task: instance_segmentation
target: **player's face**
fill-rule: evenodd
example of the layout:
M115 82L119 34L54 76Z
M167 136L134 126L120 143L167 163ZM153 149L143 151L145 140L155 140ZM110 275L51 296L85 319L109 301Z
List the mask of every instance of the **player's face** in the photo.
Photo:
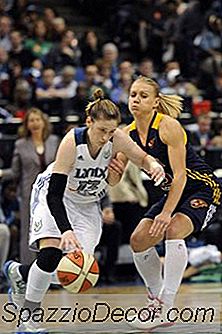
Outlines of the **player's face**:
M99 145L97 146L102 146L108 142L113 136L115 131L117 128L118 124L117 120L106 120L100 119L102 120L97 120L93 121L91 126L90 129L91 135L91 139L92 143Z
M130 89L129 100L128 104L131 114L136 118L145 114L147 115L148 114L152 112L157 105L158 103L158 98L156 97L154 88L150 85L143 81L135 81L132 85Z

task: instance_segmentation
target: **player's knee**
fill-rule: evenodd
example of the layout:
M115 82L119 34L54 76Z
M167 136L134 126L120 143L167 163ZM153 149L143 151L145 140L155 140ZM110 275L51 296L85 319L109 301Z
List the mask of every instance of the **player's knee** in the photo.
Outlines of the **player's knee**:
M179 227L175 225L177 224L173 225L175 224L171 224L168 228L166 234L167 238L174 239L178 239L182 238L182 233L181 233L182 231L178 228Z
M159 243L163 238L164 237L158 237L160 238L153 237L148 234L145 234L144 231L138 232L135 231L131 236L130 241L130 245L133 251L138 252L143 251L149 248L153 247Z
M62 257L62 250L54 247L48 247L46 248L42 248L39 253L37 259L37 264L40 269L46 272L48 272L50 273L55 271Z
M139 232L134 231L131 236L130 239L130 245L133 251L139 251L141 246L143 243L143 237L141 233Z

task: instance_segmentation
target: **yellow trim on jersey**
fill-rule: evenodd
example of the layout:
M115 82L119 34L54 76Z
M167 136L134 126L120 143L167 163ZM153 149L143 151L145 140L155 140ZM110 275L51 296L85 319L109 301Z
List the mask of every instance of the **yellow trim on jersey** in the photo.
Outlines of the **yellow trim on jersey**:
M164 115L165 114L159 113L158 112L153 123L152 128L156 129L156 131L159 127L160 122L162 119ZM184 143L186 146L187 142L187 135L184 129L182 128L184 135Z
M130 125L130 129L129 130L130 132L136 129L136 124L134 120Z
M152 128L156 129L157 130L158 130L160 122L162 119L164 115L165 114L158 113L157 114L153 123ZM136 124L135 119L130 125L129 132L134 131L132 130L136 130ZM182 128L184 135L184 143L186 146L187 142L187 135L184 129Z
M197 171L193 171L187 168L186 170L189 177L196 180L202 181L213 190L213 203L217 205L220 205L221 192L219 184L215 182L212 178L212 176L214 175L205 173L201 174L201 173Z
M157 114L153 123L152 128L157 129L159 128L160 121L161 121L164 115L165 114L158 113Z
M187 135L184 129L182 128L184 135L184 143L186 146L187 142Z

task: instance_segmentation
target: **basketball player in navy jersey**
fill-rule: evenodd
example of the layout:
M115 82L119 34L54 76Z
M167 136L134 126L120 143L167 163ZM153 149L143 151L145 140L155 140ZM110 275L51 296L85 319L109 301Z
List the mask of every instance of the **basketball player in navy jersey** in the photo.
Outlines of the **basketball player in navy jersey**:
M95 101L90 103L86 110L91 120L90 127L77 128L69 131L63 139L57 153L56 161L47 168L45 172L39 175L34 183L31 198L31 212L30 243L31 247L37 246L40 250L36 261L29 267L12 261L6 264L5 271L11 283L13 301L19 293L25 292L25 300L24 307L32 311L39 306L51 282L52 274L56 269L62 257L62 250L83 249L87 252L93 254L102 232L102 222L100 204L100 200L106 192L107 184L114 185L119 181L124 169L124 164L116 158L117 153L121 152L134 163L148 172L157 185L165 176L163 168L155 159L148 155L121 130L117 129L120 119L120 113L118 108L112 101L103 98L103 93L101 89L97 89L94 94ZM35 324L29 322L22 324L21 330L34 330ZM24 291L26 279L27 283L26 291Z
M175 297L180 285L187 262L187 251L184 239L191 234L205 229L214 219L221 201L221 185L211 169L193 150L187 139L186 134L179 122L175 119L180 113L182 109L182 99L178 96L160 94L158 83L146 77L138 77L131 86L129 98L129 109L135 120L125 130L130 136L144 151L153 156L164 166L166 176L164 180L159 186L159 193L154 204L145 215L136 228L131 237L130 243L133 251L134 261L138 271L144 281L148 291L148 310L155 305L157 310L165 311L173 306ZM137 319L133 322L133 326L143 329L151 329L160 325L171 325L163 315L151 321L142 322ZM166 250L163 277L161 263L155 247L164 237ZM149 182L149 193L152 197L153 183Z

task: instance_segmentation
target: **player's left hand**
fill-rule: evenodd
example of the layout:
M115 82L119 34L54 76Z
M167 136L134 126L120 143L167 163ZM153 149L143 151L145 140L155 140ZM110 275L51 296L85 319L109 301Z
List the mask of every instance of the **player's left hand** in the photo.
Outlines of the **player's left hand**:
M152 237L158 237L163 236L171 222L171 215L166 213L160 213L160 214L156 216L149 230L149 235L150 233Z
M153 185L157 186L160 185L162 181L163 181L165 177L165 173L163 168L161 164L156 161L152 161L150 164L149 174L154 181L156 183Z
M122 175L124 171L125 167L124 163L119 159L117 158L113 158L110 162L108 168L110 172L114 172L120 175Z
M124 165L123 161L122 161L116 157L112 159L108 167L108 175L107 180L110 185L114 185L119 182L125 169L125 165Z

